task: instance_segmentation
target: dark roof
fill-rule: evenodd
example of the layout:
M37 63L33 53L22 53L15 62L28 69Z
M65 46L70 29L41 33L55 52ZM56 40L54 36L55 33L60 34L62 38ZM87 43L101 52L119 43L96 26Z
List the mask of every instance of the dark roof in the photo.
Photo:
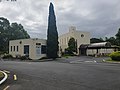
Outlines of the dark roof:
M89 45L90 44L81 44L79 48L82 49L87 49Z

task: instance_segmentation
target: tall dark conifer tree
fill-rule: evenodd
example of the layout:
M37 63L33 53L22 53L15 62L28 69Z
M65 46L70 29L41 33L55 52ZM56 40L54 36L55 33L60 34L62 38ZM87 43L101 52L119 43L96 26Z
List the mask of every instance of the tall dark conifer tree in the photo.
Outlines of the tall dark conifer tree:
M50 3L49 10L48 24L47 38L47 57L49 58L56 59L58 56L58 34L56 24L56 19L54 11L54 7L52 3Z

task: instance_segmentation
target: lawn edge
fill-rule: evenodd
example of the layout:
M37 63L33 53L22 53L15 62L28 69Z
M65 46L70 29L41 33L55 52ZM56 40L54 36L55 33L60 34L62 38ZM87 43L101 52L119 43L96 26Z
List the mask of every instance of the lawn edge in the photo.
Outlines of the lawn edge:
M4 78L0 81L0 85L6 81L8 77L8 76L5 72L1 71L0 72L4 74Z

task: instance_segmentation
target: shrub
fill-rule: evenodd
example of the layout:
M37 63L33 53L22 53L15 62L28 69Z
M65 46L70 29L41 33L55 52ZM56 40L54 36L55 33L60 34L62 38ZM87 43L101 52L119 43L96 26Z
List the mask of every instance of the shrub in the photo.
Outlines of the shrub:
M74 53L68 48L66 49L65 50L64 54L73 55Z
M25 60L26 58L26 56L21 56L20 58L21 60Z
M120 51L116 51L118 52L114 52L109 55L110 56L112 60L119 61L120 61Z
M29 56L25 55L26 56L22 56L18 59L24 60L22 61L27 60L31 60L33 59L29 58Z
M62 56L64 57L69 56L77 56L77 55L73 53L75 52L73 52L67 48L66 50L65 48L65 52L62 52Z
M19 59L21 58L21 55L15 55L17 56L14 58Z
M13 58L13 56L9 54L7 54L2 57L4 59L8 59Z
M4 76L4 75L1 71L0 73L0 80L2 80Z

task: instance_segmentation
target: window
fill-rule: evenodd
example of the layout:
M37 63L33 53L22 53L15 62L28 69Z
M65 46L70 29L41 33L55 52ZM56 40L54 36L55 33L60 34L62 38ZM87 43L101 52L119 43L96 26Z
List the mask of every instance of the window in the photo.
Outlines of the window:
M36 45L41 45L41 43L36 43Z
M38 55L38 57L41 53L41 43L36 43L36 55Z
M21 44L22 44L22 41L18 42Z
M65 41L64 46L66 43L66 38L64 39Z
M84 36L82 33L81 35L82 39Z
M11 47L11 53L12 51L12 45Z
M17 53L18 51L18 45L17 47Z
M40 55L41 53L41 47L37 45L36 48L36 55Z
M41 47L41 52L42 54L46 54L46 47L47 46L43 45Z
M15 45L14 47L14 52L15 50Z

